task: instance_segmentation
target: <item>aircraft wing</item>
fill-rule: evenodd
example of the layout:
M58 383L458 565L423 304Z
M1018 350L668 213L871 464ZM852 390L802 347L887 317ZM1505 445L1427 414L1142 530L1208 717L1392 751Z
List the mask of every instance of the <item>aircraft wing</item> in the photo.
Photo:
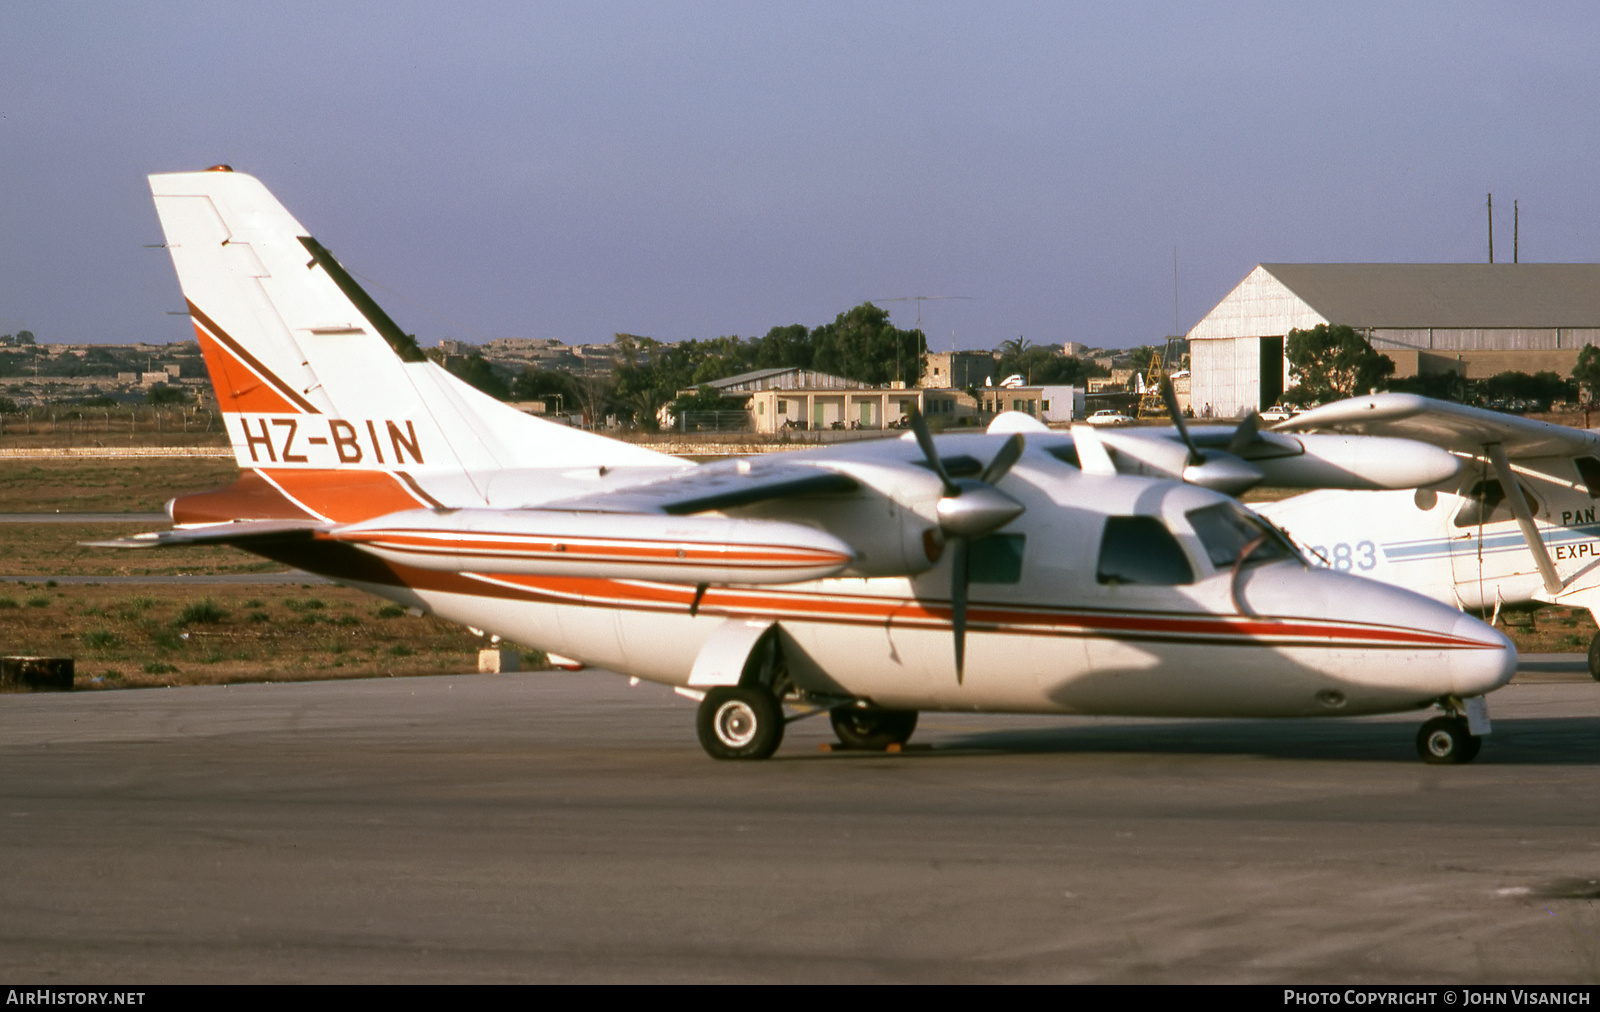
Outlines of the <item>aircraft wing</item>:
M856 492L860 483L846 474L816 466L785 461L744 458L736 461L706 465L662 479L589 495L539 504L542 510L617 513L647 513L683 516L805 495Z
M1277 432L1305 432L1316 431L1409 438L1456 452L1478 455L1489 445L1500 444L1508 457L1578 456L1600 451L1600 436L1584 430L1410 394L1384 393L1347 399L1315 408L1272 427Z

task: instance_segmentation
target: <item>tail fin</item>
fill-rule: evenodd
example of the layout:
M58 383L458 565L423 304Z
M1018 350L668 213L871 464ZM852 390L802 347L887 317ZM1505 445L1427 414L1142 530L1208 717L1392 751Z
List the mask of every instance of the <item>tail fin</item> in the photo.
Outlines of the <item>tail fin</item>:
M304 512L344 522L440 500L428 489L447 490L449 505L484 505L482 475L506 469L678 465L674 458L526 415L481 393L430 362L321 244L253 177L220 166L203 172L153 175L150 180L157 211L239 465L278 488Z

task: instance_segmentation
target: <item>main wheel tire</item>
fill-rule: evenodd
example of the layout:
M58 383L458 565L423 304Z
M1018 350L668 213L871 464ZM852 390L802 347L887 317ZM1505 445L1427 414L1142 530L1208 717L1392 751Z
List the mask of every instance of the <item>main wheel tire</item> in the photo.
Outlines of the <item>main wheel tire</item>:
M763 688L719 687L708 691L699 708L697 719L697 729L701 745L711 757L721 760L762 759L770 757L781 744L785 723L781 706L771 692Z
M830 711L829 716L835 733L842 744L852 748L879 750L906 743L914 732L918 718L918 711L852 707L839 707Z
M1593 679L1600 681L1600 634L1597 634L1591 641L1588 651L1587 660L1589 673Z
M1471 734L1464 719L1452 716L1440 716L1425 722L1419 730L1416 740L1418 753L1425 762L1432 764L1462 764L1472 761L1480 750L1481 740Z

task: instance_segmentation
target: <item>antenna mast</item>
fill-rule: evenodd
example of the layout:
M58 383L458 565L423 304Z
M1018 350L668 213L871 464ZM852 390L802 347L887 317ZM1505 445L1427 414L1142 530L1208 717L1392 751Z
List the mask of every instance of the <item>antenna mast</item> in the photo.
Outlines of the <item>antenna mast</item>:
M879 298L869 299L869 303L904 301L914 301L917 305L917 316L916 329L920 336L922 332L921 307L923 302L939 300L975 300L977 297L944 295L940 296L920 296ZM904 382L901 369L899 341L896 341L896 381ZM926 340L925 335L918 338L922 353L926 353ZM952 354L954 351L954 330L952 330Z
M1488 215L1488 246L1489 262L1492 266L1494 262L1493 229L1492 202L1492 193L1489 193L1487 201Z

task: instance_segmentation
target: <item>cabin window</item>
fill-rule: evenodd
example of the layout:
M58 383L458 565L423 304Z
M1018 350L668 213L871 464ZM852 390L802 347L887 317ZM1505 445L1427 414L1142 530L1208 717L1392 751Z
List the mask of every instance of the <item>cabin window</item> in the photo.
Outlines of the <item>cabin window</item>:
M1023 553L1025 545L1025 534L995 534L974 540L969 544L968 573L970 582L985 584L1015 584L1020 582Z
M1600 498L1600 459L1590 456L1590 457L1575 458L1574 462L1588 493L1591 498Z
M1147 516L1113 516L1107 518L1102 539L1096 578L1103 584L1175 585L1193 583L1194 573L1188 558L1175 538L1158 518Z
M1465 528L1514 519L1514 515L1505 497L1505 493L1498 479L1484 479L1476 482L1462 494L1465 501L1457 512L1453 522L1457 528ZM1532 514L1536 515L1540 510L1539 502L1528 490L1525 484L1519 483Z
M1220 570L1234 567L1246 545L1259 540L1244 561L1261 562L1298 558L1298 554L1282 533L1256 515L1230 502L1225 502L1189 511L1185 515L1205 549L1212 565Z

